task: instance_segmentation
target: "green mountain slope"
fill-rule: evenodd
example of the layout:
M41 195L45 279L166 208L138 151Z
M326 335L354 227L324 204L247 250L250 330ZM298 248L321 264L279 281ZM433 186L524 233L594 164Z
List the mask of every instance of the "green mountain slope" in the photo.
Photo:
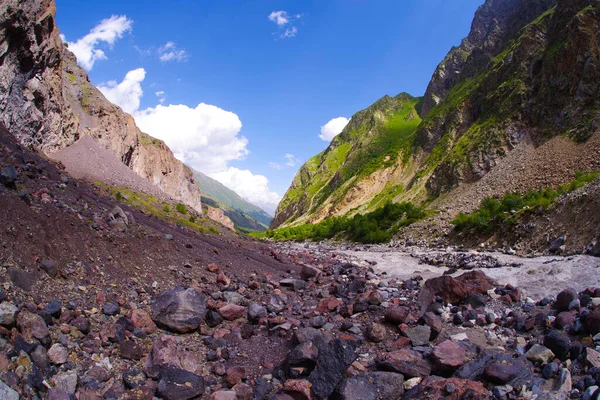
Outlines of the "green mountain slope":
M192 169L194 174L194 178L200 186L203 196L203 201L213 207L222 209L226 215L231 219L236 227L252 230L265 230L269 225L272 219L270 215L260 208L246 201L236 193L219 182L198 171Z
M388 201L427 203L463 184L477 181L494 169L502 158L521 143L541 144L558 134L584 144L600 128L600 51L597 44L600 40L600 7L598 1L576 0L487 0L476 13L469 36L457 47L453 48L438 66L422 100L403 94L395 98L385 97L354 116L349 124L325 151L312 158L302 166L280 204L271 228L319 221L332 216L369 212L382 206ZM544 175L537 182L522 182L522 189L544 184ZM518 171L510 171L515 180L520 179ZM552 161L560 166L560 153ZM582 170L595 167L583 164Z

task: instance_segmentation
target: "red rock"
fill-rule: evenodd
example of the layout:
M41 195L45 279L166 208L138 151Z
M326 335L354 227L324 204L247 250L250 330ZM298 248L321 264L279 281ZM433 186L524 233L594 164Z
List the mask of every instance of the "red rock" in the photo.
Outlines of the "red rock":
M100 291L96 293L96 303L99 305L101 305L105 303L106 301L106 295L105 293Z
M225 286L229 286L231 281L225 274L226 273L220 272L217 278L217 282L220 283L221 283Z
M300 400L312 400L311 390L312 384L306 380L302 380L290 379L285 382L284 387L285 392L291 392L293 398Z
M212 400L237 400L237 396L236 392L232 391L231 391L220 390L213 393L210 398Z
M447 340L435 346L432 352L432 356L434 367L438 372L447 373L457 368L465 363L466 351L461 346L449 340Z
M398 349L406 348L410 346L410 339L407 337L402 337L395 341L395 344Z
M36 314L23 310L17 315L17 325L21 330L24 339L28 342L34 342L39 340L40 342L45 343L50 342L50 333L42 317Z
M402 306L392 307L386 310L385 316L385 320L390 323L398 325L404 322L409 313L409 308Z
M231 388L232 387L239 383L248 376L245 368L240 366L235 366L233 367L227 368L226 373L226 379Z
M130 319L131 319L135 328L139 328L144 330L148 334L156 332L157 328L156 324L152 320L149 314L143 310L139 309L132 310Z
M495 284L494 281L487 277L482 271L478 270L474 270L465 273L455 278L457 281L463 283L469 295L474 294L486 294L488 290L494 288Z
M174 336L168 335L163 335L157 339L155 339L150 353L148 355L144 366L144 370L147 375L152 378L157 378L159 375L163 365L170 365L180 367L181 365L177 352L176 340Z
M556 326L560 328L563 328L568 325L572 327L575 321L574 315L570 312L568 311L564 311L559 313L556 317L555 322Z
M334 297L330 297L328 298L322 299L319 303L316 309L316 311L322 313L334 311L337 307L343 305L343 301Z
M210 263L212 264L208 264L207 269L210 272L216 273L219 269L216 264Z
M422 377L430 375L431 371L431 367L421 354L410 349L403 349L383 354L378 361L377 364L387 370L403 374L407 378Z
M246 314L246 309L245 307L233 304L228 304L218 309L219 314L225 319L231 321L240 318Z
M451 400L460 400L466 398L473 400L489 400L489 392L481 382L478 382L459 378L441 379L437 377L427 377L418 385L409 391L405 393L404 398L424 400L436 400L440 399ZM449 387L455 389L450 394L447 389Z
M594 335L598 333L600 333L600 308L596 308L589 314L586 320L584 325L585 325L586 332L592 335Z

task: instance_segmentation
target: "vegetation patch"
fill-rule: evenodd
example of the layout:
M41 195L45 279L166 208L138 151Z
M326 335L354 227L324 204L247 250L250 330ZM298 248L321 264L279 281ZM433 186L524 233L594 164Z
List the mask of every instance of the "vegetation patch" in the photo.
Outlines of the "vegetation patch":
M401 228L423 219L428 215L427 211L410 203L387 203L385 206L364 215L358 214L351 218L347 217L333 217L316 224L307 224L252 234L253 237L266 238L281 241L303 241L308 240L319 241L336 237L362 243L381 243L389 241L396 232Z
M482 200L478 209L471 213L459 213L452 222L457 231L466 231L480 233L492 233L504 228L509 228L517 222L524 213L531 210L544 209L549 208L561 194L572 192L597 178L600 174L596 172L584 173L578 173L573 181L556 189L548 188L535 191L530 191L524 194L514 193L507 193L501 198L496 198L488 197Z

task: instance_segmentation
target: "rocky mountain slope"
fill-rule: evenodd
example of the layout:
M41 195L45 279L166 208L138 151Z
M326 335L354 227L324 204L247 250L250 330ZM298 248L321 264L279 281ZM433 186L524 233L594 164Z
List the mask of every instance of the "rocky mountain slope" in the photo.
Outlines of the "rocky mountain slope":
M190 169L177 160L164 143L141 132L136 126L133 118L111 103L91 84L85 71L77 65L75 56L62 44L54 18L56 10L54 0L38 1L1 1L0 9L0 120L10 132L14 134L22 144L50 154L69 146L83 136L88 135L115 155L124 164L136 173L161 189L164 193L198 211L202 211L201 194Z
M192 169L195 179L198 183L203 194L202 200L204 204L221 209L225 215L229 218L238 229L242 229L254 231L264 231L270 224L272 217L260 208L246 201L235 192L217 181L198 171Z
M325 152L305 164L300 170L277 211L272 227L320 220L328 216L367 211L379 206L383 200L425 202L441 198L449 208L459 208L452 200L460 191L498 168L505 168L513 185L523 190L565 183L574 176L575 171L562 171L560 149L543 162L561 173L539 174L532 180L521 175L518 164L510 164L500 167L504 158L514 150L523 146L537 148L562 136L569 138L583 155L576 166L581 171L597 169L598 165L593 163L596 153L587 148L590 138L599 134L600 57L597 45L599 38L600 7L598 1L512 0L488 0L476 13L469 36L457 47L452 49L435 71L422 101L415 105L420 123L405 132L403 146L390 142L386 148L391 150L382 163L378 139L385 140L389 131L382 125L370 131L366 144L362 137L345 143L349 151L343 153L333 166L321 164L321 157L334 151L351 128L350 124ZM352 169L352 159L358 154L364 159L362 168ZM364 111L373 119L378 111L375 105ZM472 202L477 202L487 194L472 192ZM344 177L344 170L354 172L350 177ZM347 184L340 190L340 180ZM312 189L318 181L317 191Z

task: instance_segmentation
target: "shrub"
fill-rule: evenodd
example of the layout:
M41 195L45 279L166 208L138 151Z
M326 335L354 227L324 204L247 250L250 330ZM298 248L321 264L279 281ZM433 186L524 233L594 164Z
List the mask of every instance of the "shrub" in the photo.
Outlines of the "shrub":
M185 205L181 203L178 203L176 206L176 210L181 214L187 215L186 214L188 213L187 209Z
M165 213L169 213L170 212L170 208L168 204L163 204L163 210Z

